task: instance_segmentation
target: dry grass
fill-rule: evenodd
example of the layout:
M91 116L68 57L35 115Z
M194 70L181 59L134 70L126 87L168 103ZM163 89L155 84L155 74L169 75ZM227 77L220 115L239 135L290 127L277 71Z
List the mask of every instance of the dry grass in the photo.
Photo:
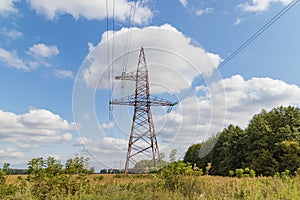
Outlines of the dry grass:
M96 183L114 183L119 184L138 183L143 183L151 181L153 176L151 175L143 175L146 177L139 177L142 175L133 175L131 174L126 177L124 175L112 174L90 174L92 175L88 175L88 179L93 183L98 182ZM19 177L23 178L21 179L26 179L27 175L7 175L6 178L6 183L9 184L13 184L17 183L18 176ZM103 177L103 179L98 181L97 181L97 177Z
M157 178L155 175L129 175L126 179L123 175L101 174L93 174L88 176L93 188L90 194L83 194L86 198L84 199L99 199L99 194L101 197L100 199L155 199L220 199L268 199L272 200L279 199L288 199L295 200L300 199L300 177L285 177L287 178L269 177L243 178L238 178L211 176L179 176L178 182L176 182L175 189L166 184L165 180ZM10 184L16 183L18 175L11 175L7 177L7 183ZM21 175L24 180L27 175ZM30 197L31 193L28 193L28 197Z
M9 184L13 184L17 183L18 176L19 177L23 178L21 179L26 179L27 175L7 175L6 178L6 183Z

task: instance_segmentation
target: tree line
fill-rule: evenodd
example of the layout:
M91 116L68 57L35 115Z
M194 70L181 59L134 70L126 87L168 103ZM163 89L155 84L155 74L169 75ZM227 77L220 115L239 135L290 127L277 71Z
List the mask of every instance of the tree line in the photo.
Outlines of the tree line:
M273 109L268 112L264 109L259 113L253 116L248 125L244 130L237 126L230 125L221 132L204 142L190 146L185 154L184 161L195 164L205 172L208 162L210 165L209 174L226 176L230 175L229 173L237 169L251 169L255 171L257 175L272 176L279 172L289 171L293 174L300 166L300 109L292 106L285 107L281 106ZM199 155L201 147L210 144L215 144L211 151L201 159Z

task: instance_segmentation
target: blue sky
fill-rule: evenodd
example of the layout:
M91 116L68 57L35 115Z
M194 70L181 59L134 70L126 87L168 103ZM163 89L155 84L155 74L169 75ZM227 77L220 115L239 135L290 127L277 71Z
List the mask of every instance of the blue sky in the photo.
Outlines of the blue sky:
M132 34L129 47L134 52L129 56L128 71L133 70L137 61L137 49L143 45L148 60L153 92L173 100L180 99L180 104L168 114L164 109L154 108L155 123L162 152L168 153L173 147L179 150L178 157L182 156L189 145L202 140L221 130L230 123L245 127L252 115L259 112L262 108L269 109L282 105L300 106L299 52L300 42L299 34L300 4L297 4L239 54L215 74L211 76L209 71L227 57L269 20L288 4L291 0L245 0L231 1L207 0L137 1L132 32L127 30L134 3L126 0L115 0L115 14L114 41L115 55L122 55L128 34ZM53 156L63 161L76 154L92 156L91 164L97 168L112 167L116 161L124 161L128 141L132 110L127 108L114 107L112 121L108 117L108 107L109 93L120 98L122 89L117 82L113 82L114 90L110 92L109 80L105 74L109 72L117 76L121 69L121 60L117 60L112 67L114 71L105 71L105 63L100 62L118 58L107 58L107 44L112 51L112 16L113 0L108 0L109 33L106 33L106 0L85 1L57 0L53 1L23 0L2 0L0 4L0 155L0 163L9 162L14 167L25 167L28 160L38 156ZM178 58L173 58L170 52L174 52L193 63L193 68ZM201 76L206 80L206 84L190 87L191 83ZM125 93L131 94L132 86L127 83ZM200 44L196 47L189 43L190 38ZM209 58L211 62L202 66L202 61ZM170 53L161 53L156 49L166 49ZM95 69L93 59L100 63ZM187 89L192 92L184 93Z

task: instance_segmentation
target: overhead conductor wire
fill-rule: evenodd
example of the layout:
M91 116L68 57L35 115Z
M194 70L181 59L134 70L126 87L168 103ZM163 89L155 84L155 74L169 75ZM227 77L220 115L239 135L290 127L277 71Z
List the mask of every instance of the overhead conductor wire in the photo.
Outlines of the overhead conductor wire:
M130 46L132 34L132 27L134 23L135 13L136 12L137 0L135 0L133 5L131 5L130 12L128 28L126 43L124 51L125 51L124 55L123 64L122 76L125 76L126 72L126 68L128 63L128 57ZM122 91L124 95L124 92L125 80L122 80L121 85Z
M286 6L282 9L272 18L257 31L248 39L241 45L230 55L223 60L224 61L220 63L211 74L211 76L215 73L222 68L230 61L236 56L243 50L251 43L256 39L265 31L278 20L284 15L293 7L297 4L300 0L295 0L291 2ZM203 78L194 85L200 85L204 83L204 79Z
M109 102L111 102L112 98L113 82L114 84L113 77L114 72L113 69L113 61L112 61L114 58L114 34L115 26L114 28L115 22L114 23L115 13L115 0L113 0L112 13L112 44L110 47L110 43L109 24L109 11L108 0L106 0L106 26L107 52L107 62L108 80L108 94ZM109 120L112 120L112 108L113 110L112 104L109 103Z
M115 20L114 22L115 14L115 0L113 0L113 4L112 19L112 53L111 70L111 74L109 82L111 83L111 89L110 87L111 91L110 100L111 102L111 97L113 92L114 86L114 69L113 65L114 59L114 47L115 43L114 39L115 29ZM113 117L112 114L113 110L113 106L111 103L109 106L110 111L109 109L109 118L111 121Z

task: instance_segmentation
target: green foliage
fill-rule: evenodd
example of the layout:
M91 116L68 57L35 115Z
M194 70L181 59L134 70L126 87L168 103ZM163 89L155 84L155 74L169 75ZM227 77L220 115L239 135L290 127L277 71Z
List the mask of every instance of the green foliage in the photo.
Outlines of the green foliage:
M87 175L93 172L93 168L88 169L86 168L88 159L81 157L76 156L73 158L68 159L64 167L59 161L52 157L48 157L46 160L41 157L39 158L34 158L28 162L28 175L25 181L19 180L19 184L21 188L27 188L29 183L30 185L29 191L24 190L24 192L29 192L34 197L38 199L63 199L70 195L75 195L79 191L83 189L87 189L87 193L91 188L90 183L87 177Z
M197 143L199 144L194 144L190 146L185 154L184 159L185 162L195 161L190 163L199 163L201 161L199 157L199 152L202 146L202 143Z
M0 185L3 185L5 183L6 177L5 178L6 174L1 168L0 170Z
M177 149L172 149L169 156L169 161L171 162L175 162L176 160Z
M112 179L112 175L99 176L99 182L96 174L93 181L86 183L84 182L89 179L82 178L82 174L73 175L65 174L70 183L65 182L58 187L57 182L53 181L53 189L47 190L47 184L40 185L39 191L34 192L32 189L35 181L30 182L20 178L13 184L3 183L0 187L0 199L49 200L58 200L62 199L75 200L88 200L93 199L98 200L128 200L141 199L145 200L160 199L192 200L201 199L213 200L230 199L297 199L300 195L300 186L299 177L291 177L286 174L286 178L268 177L243 178L239 179L234 178L210 176L195 176L194 172L191 174L184 171L183 172L190 175L177 174L172 180L172 174L165 176L160 176L160 173L147 175L135 175L120 179ZM178 167L190 171L191 165L184 163L180 161L165 169L177 172L183 171L176 168ZM51 180L61 179L61 174L56 174ZM68 192L63 188L69 187L73 189ZM245 173L252 170L243 169ZM46 191L44 194L36 193ZM160 172L163 174L163 168ZM76 181L79 177L80 181Z
M235 172L237 178L241 178L244 177L244 170L242 169L236 169Z
M158 174L161 179L163 182L161 183L165 189L173 191L179 191L185 195L189 196L193 194L194 194L195 186L194 181L191 179L182 179L182 177L196 176L203 175L203 174L202 170L201 170L195 166L194 165L194 170L190 163L188 163L181 161L176 161L178 162L173 162L171 163L167 166L161 169Z
M256 175L256 173L252 168L249 172L249 176L252 178L254 178Z
M5 163L3 169L0 169L0 199L6 199L5 197L15 193L17 189L18 188L14 185L10 184L6 184L6 180L8 175L7 173L9 172L9 164L7 163Z
M10 174L11 171L9 167L11 165L8 163L4 163L3 168L3 172L7 174Z
M208 174L215 175L219 175L228 176L231 169L236 169L249 167L255 171L257 175L272 176L278 171L290 170L292 175L300 166L300 109L291 106L285 107L281 106L270 111L263 110L258 114L254 115L247 128L243 130L237 126L230 125L216 136L203 143L193 145L189 147L184 158L185 162L195 163L205 171L207 163L211 163L212 166ZM213 141L216 141L215 145L209 153L204 157L200 159L199 154L202 146ZM250 172L245 176L253 176Z
M181 161L176 161L178 162L174 162L163 168L159 173L161 176L166 178L167 177L179 175L191 175L193 174L193 170L191 165L192 164Z
M232 178L232 176L236 175L237 178L248 177L254 178L256 176L256 172L252 169L247 168L241 169L243 168L239 168L235 170L235 172L231 170L230 169L229 174Z

